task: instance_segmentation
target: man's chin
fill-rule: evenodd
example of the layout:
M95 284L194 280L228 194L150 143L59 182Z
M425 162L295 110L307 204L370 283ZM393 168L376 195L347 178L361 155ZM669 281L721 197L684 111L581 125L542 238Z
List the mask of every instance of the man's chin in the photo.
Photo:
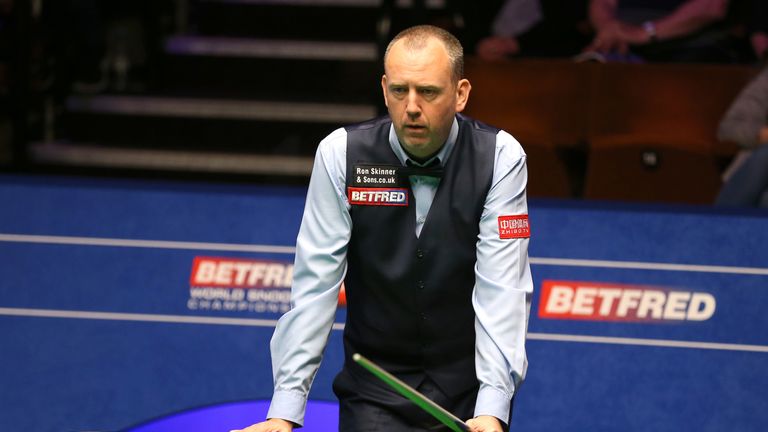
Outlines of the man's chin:
M404 146L409 152L416 153L421 153L424 149L428 147L429 143L427 139L422 139L406 138L404 141Z
M427 133L411 133L404 135L404 140L409 146L418 147L425 147L429 145L430 141L430 135Z

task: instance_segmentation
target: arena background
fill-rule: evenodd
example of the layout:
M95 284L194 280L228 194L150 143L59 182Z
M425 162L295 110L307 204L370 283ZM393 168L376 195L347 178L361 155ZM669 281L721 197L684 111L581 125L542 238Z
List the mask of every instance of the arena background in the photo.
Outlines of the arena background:
M162 431L180 430L173 423L145 424L152 419L202 407L215 407L208 417L198 412L194 430L226 430L257 421L264 413L264 403L224 409L221 404L270 398L271 374L268 345L275 321L285 306L279 276L237 280L232 271L210 277L193 272L195 259L211 258L208 263L243 262L290 265L305 193L303 188L218 185L150 181L71 179L3 175L0 179L0 261L4 267L0 284L0 345L2 349L0 430L76 431L119 430ZM688 207L657 207L532 200L530 208L532 236L530 253L535 286L528 341L529 375L516 400L513 424L520 431L644 430L759 431L768 421L765 366L768 354L767 323L768 254L762 252L768 239L768 222L757 214ZM543 285L554 282L567 287L585 286L705 294L716 302L714 309L700 303L691 313L685 300L656 318L650 313L642 320L632 312L590 317L573 315L574 308L542 310ZM330 383L342 360L340 339L345 311L342 307L311 396L315 401L333 401ZM229 293L238 288L246 293L241 299L191 293L205 282ZM334 430L332 405L329 416L308 425L307 430ZM556 319L541 316L560 311Z
M515 401L512 431L764 431L768 422L768 252L768 221L765 211L712 207L725 170L739 148L717 138L717 125L731 102L757 70L755 59L728 64L579 62L561 49L581 50L591 39L585 0L548 1L557 32L543 34L568 43L548 46L558 52L488 62L472 53L503 1L395 0L0 0L0 431L83 432L225 431L263 420L272 388L268 343L277 319L287 308L294 247L313 158L319 140L334 129L384 113L379 82L383 46L397 30L416 23L440 24L458 34L467 50L466 76L474 84L466 114L507 130L522 143L528 156L532 268L535 286L528 339L529 374ZM330 383L341 364L342 305L311 396L305 431L336 431L336 409Z

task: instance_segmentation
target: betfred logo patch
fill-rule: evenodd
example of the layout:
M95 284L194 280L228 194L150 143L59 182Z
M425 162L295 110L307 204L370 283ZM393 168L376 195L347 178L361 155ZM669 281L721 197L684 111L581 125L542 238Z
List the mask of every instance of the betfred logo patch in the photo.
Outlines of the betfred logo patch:
M528 238L530 237L530 231L528 215L516 215L514 216L498 216L499 239Z
M716 309L716 298L707 292L695 292L663 287L655 287L615 284L546 280L542 283L542 291L539 306L539 318L603 321L645 322L654 321L705 321L712 317Z
M351 205L366 205L389 206L408 206L408 190L404 188L370 188L348 187L348 199Z

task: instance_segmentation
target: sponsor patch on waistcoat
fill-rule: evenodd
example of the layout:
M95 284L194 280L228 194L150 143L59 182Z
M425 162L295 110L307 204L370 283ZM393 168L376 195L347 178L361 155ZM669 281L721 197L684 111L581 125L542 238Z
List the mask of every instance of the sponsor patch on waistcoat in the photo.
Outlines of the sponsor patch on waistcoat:
M403 167L393 165L371 164L354 164L350 185L354 187L368 188L375 187L386 188L406 187L402 183L400 176L398 174L398 170Z
M351 205L368 205L391 206L408 206L408 190L404 188L368 188L348 187L348 200Z
M408 206L408 197L409 193L407 187L399 173L401 166L391 165L362 163L353 165L350 181L350 185L347 190L349 203L353 205L399 206Z
M526 213L525 215L498 216L499 239L528 238L530 237L530 230L528 216Z

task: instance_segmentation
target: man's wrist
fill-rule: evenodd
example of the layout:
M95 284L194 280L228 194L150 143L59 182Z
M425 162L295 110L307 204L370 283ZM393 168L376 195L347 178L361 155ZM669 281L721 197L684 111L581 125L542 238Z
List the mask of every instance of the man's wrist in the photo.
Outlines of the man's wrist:
M304 424L304 417L307 400L306 395L300 392L285 390L276 390L273 395L269 409L266 418L282 419L288 421L300 426Z
M473 430L500 432L506 431L508 429L508 425L497 418L493 416L487 415L480 415L468 420L466 423Z
M278 423L284 426L289 427L290 427L291 429L296 428L301 426L289 420L284 419L280 418L268 418L267 421Z
M492 416L498 419L503 423L508 423L512 396L494 387L485 385L481 385L477 398L474 415L477 417L484 415Z

